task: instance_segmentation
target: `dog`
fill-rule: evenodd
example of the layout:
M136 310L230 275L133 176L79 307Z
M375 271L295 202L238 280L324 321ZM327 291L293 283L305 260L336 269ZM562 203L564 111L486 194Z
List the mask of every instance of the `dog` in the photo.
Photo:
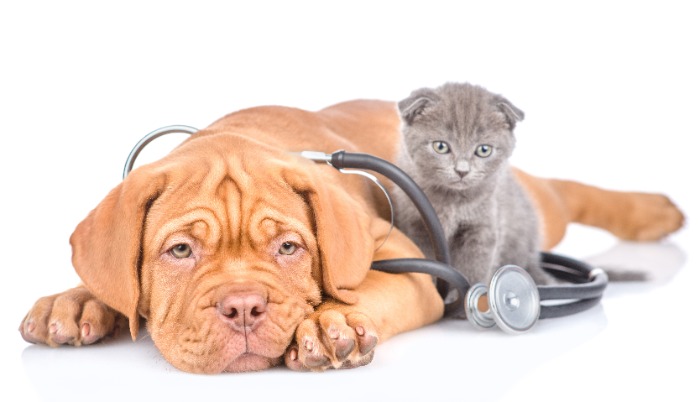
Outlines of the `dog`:
M143 318L154 343L167 361L180 370L201 373L256 371L283 364L293 369L318 371L362 366L371 362L377 344L396 334L434 323L443 317L444 304L429 276L415 273L391 274L370 270L372 260L424 257L414 243L398 230L390 230L388 205L381 192L362 177L349 177L324 164L316 164L297 155L302 150L365 152L392 161L398 150L400 120L395 102L359 100L341 103L316 112L277 106L256 107L232 113L192 136L159 161L134 169L77 227L71 237L74 267L83 282L78 287L38 300L23 320L19 330L26 341L51 345L89 345L128 327L134 340ZM532 199L539 214L544 249L550 249L562 239L569 223L577 222L602 228L626 240L651 240L662 238L683 226L683 214L665 195L610 191L572 181L542 179L516 169L516 175Z

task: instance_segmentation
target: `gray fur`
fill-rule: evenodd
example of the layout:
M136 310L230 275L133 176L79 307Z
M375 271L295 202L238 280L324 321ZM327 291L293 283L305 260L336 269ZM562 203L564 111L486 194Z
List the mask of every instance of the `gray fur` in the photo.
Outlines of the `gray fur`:
M514 128L517 122L524 118L524 113L507 100L480 87L467 84L449 83L435 89L420 88L399 103L403 138L398 157L398 165L410 175L424 191L437 211L448 241L453 265L472 283L488 283L496 269L507 264L515 264L528 270L537 283L551 283L551 278L540 266L538 225L537 216L530 201L512 174L508 160L515 146ZM418 212L408 199L399 189L393 193L397 226L416 242L427 256L434 255ZM450 153L440 154L433 147L434 141L443 141L450 145ZM475 150L483 144L493 147L490 156L478 157Z

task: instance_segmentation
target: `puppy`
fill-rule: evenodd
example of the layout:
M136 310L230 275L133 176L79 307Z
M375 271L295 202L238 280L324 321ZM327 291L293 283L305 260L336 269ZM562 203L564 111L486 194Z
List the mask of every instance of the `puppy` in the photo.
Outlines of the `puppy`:
M399 142L399 119L395 103L363 100L343 103L316 112L280 107L261 107L239 111L225 117L189 138L163 159L132 171L77 227L71 238L74 266L82 281L81 286L38 300L21 323L20 332L27 342L79 346L93 343L128 326L133 339L138 334L140 319L144 319L156 347L172 365L184 371L210 373L259 370L284 363L295 371L358 367L370 362L377 344L396 334L433 323L442 317L444 305L429 276L418 274L390 274L369 270L372 260L423 257L419 249L399 230L390 230L386 201L374 185L359 177L347 177L331 167L306 161L295 153L304 150L366 152L393 161ZM555 246L570 221L596 225L629 239L656 239L676 230L682 223L682 213L663 195L612 192L573 182L541 179L517 172L541 214L545 247Z

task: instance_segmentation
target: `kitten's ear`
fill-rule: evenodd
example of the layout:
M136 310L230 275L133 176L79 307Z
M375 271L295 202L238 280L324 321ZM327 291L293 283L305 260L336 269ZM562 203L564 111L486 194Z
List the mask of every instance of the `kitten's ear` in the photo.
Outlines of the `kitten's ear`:
M426 89L415 91L409 97L399 102L398 105L401 117L410 126L434 101L430 95L432 92Z
M515 127L516 123L522 121L524 118L524 112L515 106L509 101L503 97L497 95L496 99L496 103L499 108L505 115L508 121L511 130Z

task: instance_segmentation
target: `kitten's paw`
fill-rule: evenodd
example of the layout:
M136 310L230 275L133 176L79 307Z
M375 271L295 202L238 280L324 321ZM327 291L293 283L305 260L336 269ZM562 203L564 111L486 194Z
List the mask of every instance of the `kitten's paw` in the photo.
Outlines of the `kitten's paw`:
M631 193L626 206L628 217L626 225L622 225L616 230L612 232L622 239L637 241L653 241L658 240L678 230L683 226L685 219L681 210L666 196L661 194Z
M360 313L351 313L346 315L336 310L327 310L302 322L297 330L294 341L285 354L285 364L291 369L301 371L323 371L330 368L353 368L368 364L373 359L374 349L378 342L378 336L374 326L368 317Z
M86 288L78 287L56 295L41 298L34 305L21 323L19 330L23 338L29 343L42 343L53 347L61 345L70 345L77 346L91 344L107 336L117 335L121 328L127 328L127 322L125 317L98 300Z

